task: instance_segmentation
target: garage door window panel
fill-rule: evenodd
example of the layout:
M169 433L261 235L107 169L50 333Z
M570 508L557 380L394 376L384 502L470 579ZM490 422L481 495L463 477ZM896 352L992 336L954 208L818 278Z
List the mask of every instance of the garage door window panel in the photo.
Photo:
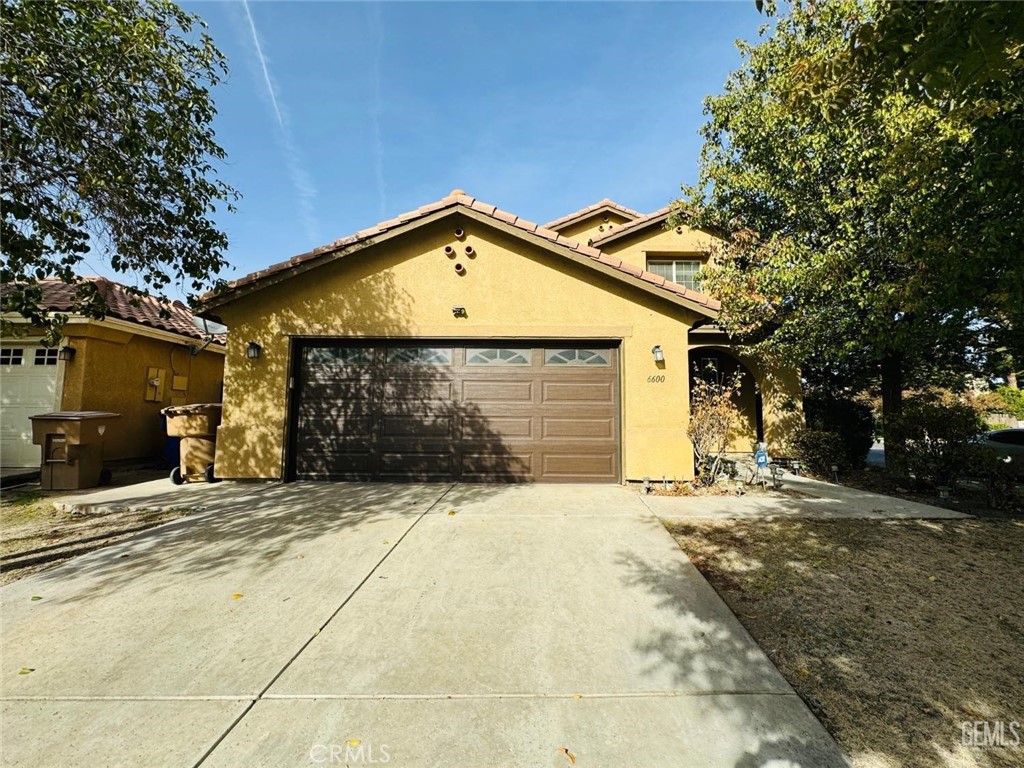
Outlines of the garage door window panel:
M392 347L387 349L387 364L412 364L446 366L451 366L453 358L453 352L452 348L430 347Z
M549 349L545 351L545 365L597 365L606 366L610 364L606 350L586 349Z
M471 366L526 366L531 365L531 349L505 348L475 348L471 347L466 349L466 365Z
M374 349L363 347L313 347L305 349L305 358L308 365L337 366L372 364Z
M37 349L35 352L34 364L37 366L56 366L58 359L58 349Z
M7 348L3 349L0 349L0 365L9 366L22 365L23 361L23 350L15 348Z

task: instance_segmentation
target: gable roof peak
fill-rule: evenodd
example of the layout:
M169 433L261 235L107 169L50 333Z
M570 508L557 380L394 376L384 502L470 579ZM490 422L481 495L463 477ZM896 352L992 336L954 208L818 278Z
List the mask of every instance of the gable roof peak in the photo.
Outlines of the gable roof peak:
M606 197L598 202L549 222L544 226L549 229L558 229L577 222L604 211L611 210L630 220L634 220L643 216L641 212L625 207Z
M618 278L644 287L655 286L665 294L702 314L716 316L721 306L718 301L686 287L677 285L606 254L594 247L563 236L549 226L543 227L487 203L455 191L438 202L430 203L328 244L228 283L222 292L211 291L201 297L202 314L227 301L240 290L257 290L269 281L292 275L373 244L376 239L424 222L432 217L459 212L510 230L518 236L527 239L538 238L541 243L554 244L569 256L602 269L609 269Z

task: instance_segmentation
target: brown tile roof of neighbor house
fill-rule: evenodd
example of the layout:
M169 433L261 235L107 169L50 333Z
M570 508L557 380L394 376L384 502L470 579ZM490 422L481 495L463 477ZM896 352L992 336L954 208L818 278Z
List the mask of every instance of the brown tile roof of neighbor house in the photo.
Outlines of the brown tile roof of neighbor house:
M609 199L605 198L599 202L581 209L573 213L568 214L545 224L544 228L556 230L577 222L599 212L606 211L614 211L630 219L635 219L644 216L641 212L624 207Z
M614 276L626 282L665 296L708 316L717 316L721 303L703 294L672 282L592 247L564 237L553 231L467 195L457 188L446 197L363 230L231 282L220 292L208 292L201 297L201 315L228 301L232 295L243 289L257 290L264 281L290 276L325 262L372 244L372 238L397 231L417 221L446 210L461 211L473 217L493 220L496 224L510 226L527 239L534 237L554 245L576 260L607 270Z
M133 296L126 287L102 277L87 277L82 279L94 284L107 305L107 316L148 327L201 340L207 335L193 323L193 312L181 301L174 301L165 305L153 296ZM41 310L52 312L72 312L76 302L77 286L52 279L46 279L37 283L42 289ZM6 297L16 286L12 284L5 284L0 287L0 296ZM223 345L226 338L225 334L214 334L214 342ZM166 307L170 317L162 317L160 311Z
M596 246L615 240L652 225L666 221L670 212L670 208L666 207L659 210L641 217L625 224L621 225L611 233L595 238L590 241L591 245Z

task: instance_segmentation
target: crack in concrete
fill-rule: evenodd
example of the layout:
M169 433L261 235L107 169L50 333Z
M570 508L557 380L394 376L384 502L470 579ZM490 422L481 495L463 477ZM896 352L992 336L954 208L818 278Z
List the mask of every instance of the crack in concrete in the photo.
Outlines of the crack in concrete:
M198 768L204 763L253 708L257 702L265 697L268 691L352 599L420 521L446 497L456 485L451 483L410 525L383 556L321 625L288 660L256 696L248 700L248 704L226 729L203 754L192 768Z

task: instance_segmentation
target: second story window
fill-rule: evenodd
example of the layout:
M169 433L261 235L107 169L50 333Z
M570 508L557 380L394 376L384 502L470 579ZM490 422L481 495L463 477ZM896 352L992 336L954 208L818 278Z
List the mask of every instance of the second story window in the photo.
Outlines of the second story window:
M700 270L703 262L699 260L674 260L652 259L648 261L648 270L652 273L663 277L667 280L697 291L701 290L697 274Z

